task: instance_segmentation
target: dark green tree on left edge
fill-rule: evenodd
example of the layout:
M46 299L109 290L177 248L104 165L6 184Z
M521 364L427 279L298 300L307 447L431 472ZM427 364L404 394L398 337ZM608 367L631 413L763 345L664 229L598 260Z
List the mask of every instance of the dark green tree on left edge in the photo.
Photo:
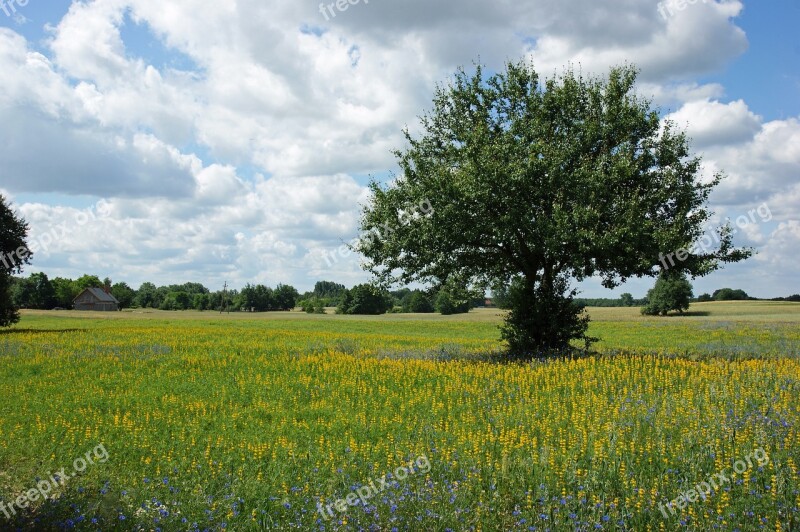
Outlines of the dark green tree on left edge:
M27 244L28 224L14 213L4 196L0 195L0 327L8 327L18 322L20 318L18 310L13 303L11 290L13 275L21 273L25 264L30 264L32 254Z

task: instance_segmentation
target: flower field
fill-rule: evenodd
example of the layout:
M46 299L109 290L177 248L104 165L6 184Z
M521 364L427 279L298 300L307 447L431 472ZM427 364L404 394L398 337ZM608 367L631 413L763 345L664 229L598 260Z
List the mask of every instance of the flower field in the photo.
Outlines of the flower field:
M589 333L603 338L598 356L514 365L491 360L499 346L496 313L420 318L270 315L249 317L199 314L178 318L169 313L92 318L66 313L28 313L14 330L0 332L0 472L0 529L30 530L674 530L800 530L800 309L772 311L754 306L746 313L712 306L709 315L649 320L631 314L598 316ZM55 486L49 499L18 505L12 501L66 466L69 473L78 458L102 444L108 455ZM690 490L713 477L719 487L692 499ZM371 483L382 488L368 499L353 496ZM430 467L415 471L408 465L423 456Z

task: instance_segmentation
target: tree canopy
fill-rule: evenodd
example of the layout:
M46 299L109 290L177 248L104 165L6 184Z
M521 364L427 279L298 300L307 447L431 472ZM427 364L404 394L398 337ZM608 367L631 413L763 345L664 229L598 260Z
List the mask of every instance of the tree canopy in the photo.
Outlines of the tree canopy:
M676 311L682 314L688 309L693 295L692 287L684 274L677 274L666 272L657 279L654 286L647 294L647 303L642 309L642 314L649 315L660 315L664 316L672 311Z
M461 68L451 83L436 90L432 111L421 117L422 132L418 137L405 130L407 148L395 152L402 172L391 184L370 183L371 198L361 217L361 230L375 237L361 240L357 247L367 260L366 265L383 283L444 283L450 281L463 286L510 286L512 307L503 332L513 355L541 356L568 349L572 339L585 339L588 322L573 298L572 282L596 276L610 289L632 277L658 276L664 268L660 258L676 250L693 249L712 213L706 207L708 195L723 175L704 182L699 175L700 159L690 154L687 137L634 92L637 71L631 66L613 68L605 78L587 79L568 68L560 75L544 81L530 64L509 62L504 72L487 77L479 65L471 76ZM751 252L732 247L730 225L719 228L719 249L683 254L670 268L697 276L709 274L723 263L745 259ZM426 201L432 206L428 215L407 216L411 207Z
M750 298L745 291L740 289L723 288L713 291L712 298L717 301L749 300Z
M5 197L0 194L0 327L7 327L19 321L19 314L12 300L12 275L21 273L25 264L29 264L32 256L27 244L28 226L24 220L13 212Z

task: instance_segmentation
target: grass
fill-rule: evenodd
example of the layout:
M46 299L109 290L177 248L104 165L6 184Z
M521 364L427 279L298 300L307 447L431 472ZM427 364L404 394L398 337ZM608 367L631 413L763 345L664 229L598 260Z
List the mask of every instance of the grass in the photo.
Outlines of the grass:
M583 359L519 364L481 363L479 354L498 350L499 311L481 310L465 316L397 315L362 317L293 313L247 314L136 312L112 313L26 312L20 325L0 336L0 498L7 504L62 467L71 474L75 460L102 443L109 457L56 487L47 502L37 501L7 518L0 510L0 529L157 530L237 530L292 529L341 530L657 530L683 527L689 530L791 530L800 527L798 461L800 409L800 304L747 302L693 305L694 316L643 318L636 309L593 309L590 334L601 337L600 353ZM732 479L707 496L672 513L665 504L718 472ZM380 493L322 517L321 508L371 485L380 486L387 483ZM737 459L748 467L731 477Z

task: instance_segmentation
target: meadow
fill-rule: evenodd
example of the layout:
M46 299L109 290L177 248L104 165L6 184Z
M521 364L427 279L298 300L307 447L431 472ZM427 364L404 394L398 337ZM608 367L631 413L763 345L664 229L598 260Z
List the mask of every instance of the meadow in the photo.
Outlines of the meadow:
M18 326L0 333L0 524L2 530L480 530L800 530L800 303L741 302L694 304L688 317L645 318L635 309L592 309L591 335L602 338L592 356L531 363L498 362L500 312L480 309L463 316L399 315L364 317L287 313L247 314L132 312L101 314L66 312L26 312ZM52 486L47 500L34 493L44 480Z

